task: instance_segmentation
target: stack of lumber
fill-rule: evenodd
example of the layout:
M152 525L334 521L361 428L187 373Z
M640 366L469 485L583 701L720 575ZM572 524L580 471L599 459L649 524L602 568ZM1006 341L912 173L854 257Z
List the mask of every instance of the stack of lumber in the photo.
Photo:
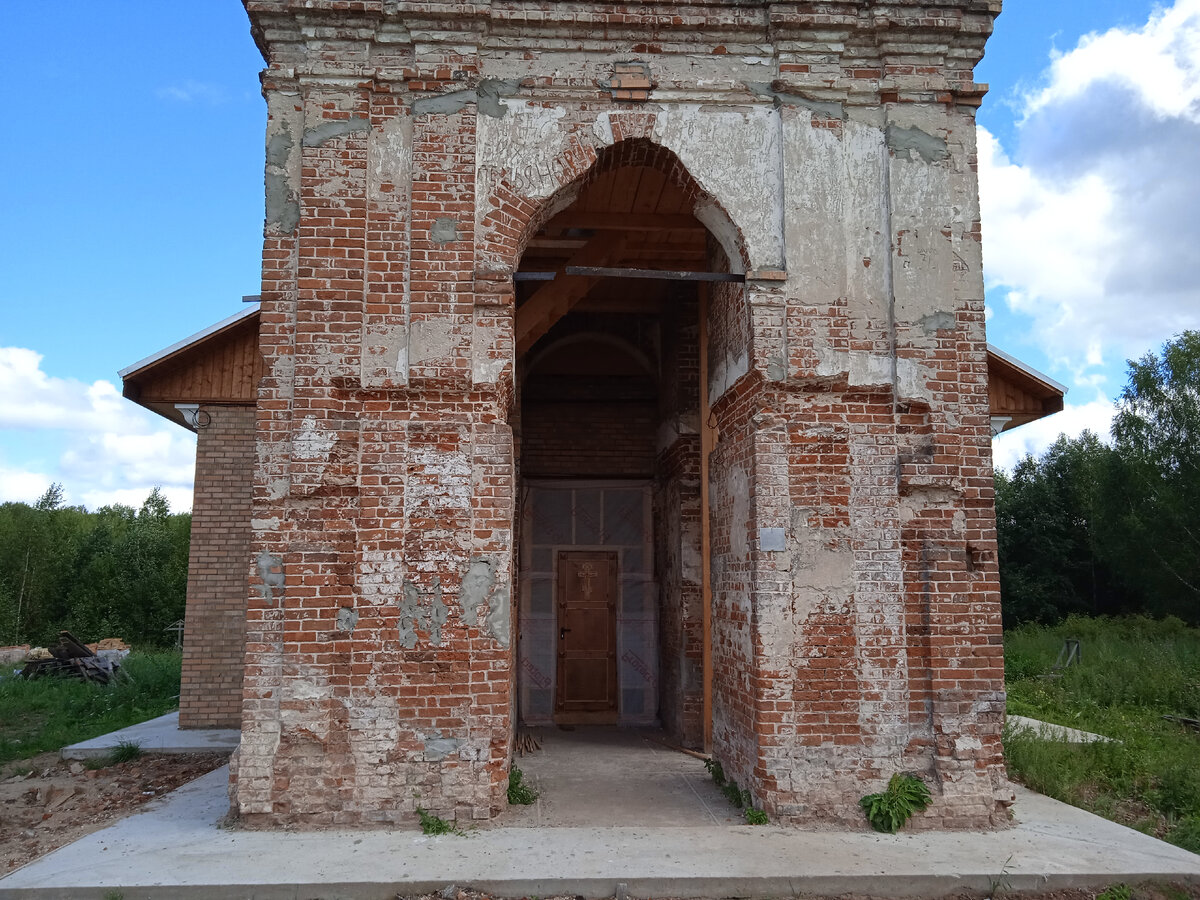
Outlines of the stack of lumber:
M58 643L48 649L48 657L30 659L20 673L21 677L31 679L49 676L66 676L103 684L110 682L119 666L116 661L99 655L68 632L60 630Z

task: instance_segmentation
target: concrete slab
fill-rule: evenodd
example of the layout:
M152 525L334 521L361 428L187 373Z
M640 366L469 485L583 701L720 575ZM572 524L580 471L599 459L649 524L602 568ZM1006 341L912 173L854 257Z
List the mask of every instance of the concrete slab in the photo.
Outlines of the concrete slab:
M542 750L514 761L540 796L533 806L512 808L495 823L509 827L600 827L638 825L658 827L743 824L744 819L717 788L699 760L664 745L661 732L629 730L600 726L574 726L570 732L552 728L533 730L542 743Z
M240 743L240 731L233 729L191 729L183 730L179 728L179 713L176 711L141 723L63 748L60 755L65 759L81 759L98 758L108 755L119 742L128 741L138 743L146 753L177 754L207 752L232 752Z
M1162 880L1200 884L1200 857L1026 790L1018 791L1017 826L1003 831L899 834L826 832L703 822L708 802L689 805L694 824L586 825L531 828L523 810L491 827L470 830L467 836L426 837L416 830L287 832L236 831L216 826L227 810L227 769L219 769L148 805L146 809L0 879L0 895L9 898L93 898L113 889L145 898L251 897L256 898L388 898L440 889L451 883L504 896L613 896L620 884L633 897L757 898L850 893L896 897L934 897L958 891L1043 890ZM550 793L565 775L570 753L547 740L546 760L519 760ZM547 820L596 801L547 797ZM652 751L618 747L631 766L648 769ZM703 771L700 761L682 755L676 763L686 782ZM618 771L602 760L594 745L587 767L595 773ZM646 804L631 803L629 818L644 816ZM597 778L591 798L608 789L607 779Z
M1050 723L1022 716L1008 715L1007 720L1008 724L1014 729L1031 731L1043 739L1054 740L1061 740L1072 743L1113 742L1112 738L1097 734Z

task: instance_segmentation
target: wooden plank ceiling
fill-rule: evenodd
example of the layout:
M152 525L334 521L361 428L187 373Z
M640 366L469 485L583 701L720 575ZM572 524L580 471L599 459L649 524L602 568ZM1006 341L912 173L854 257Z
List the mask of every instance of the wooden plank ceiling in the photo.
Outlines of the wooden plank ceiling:
M525 354L567 311L595 306L609 312L655 312L664 290L658 281L615 281L565 273L566 266L594 266L675 271L705 271L709 268L705 227L691 215L693 203L682 189L657 168L646 166L625 166L601 173L585 186L572 206L555 216L529 240L518 273L555 273L554 281L522 281L518 274L515 334L518 354Z

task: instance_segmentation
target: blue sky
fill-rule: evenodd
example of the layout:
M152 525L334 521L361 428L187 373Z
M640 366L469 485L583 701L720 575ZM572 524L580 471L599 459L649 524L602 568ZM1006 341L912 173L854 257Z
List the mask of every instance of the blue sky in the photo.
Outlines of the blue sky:
M261 64L240 2L224 0L195 3L61 0L52 4L8 4L3 12L7 49L0 62L8 109L0 155L0 271L0 500L33 500L53 481L63 482L69 501L93 507L114 501L137 505L154 485L161 485L177 510L190 507L192 436L120 399L116 371L236 311L242 295L258 293L265 111L256 80ZM1009 465L1020 451L1042 449L1061 430L1104 429L1129 356L1141 355L1184 327L1200 328L1200 231L1194 211L1200 207L1200 0L1180 0L1165 6L1137 0L1008 0L976 77L992 86L979 115L990 339L1070 387L1068 412L1006 435L997 445L997 462Z

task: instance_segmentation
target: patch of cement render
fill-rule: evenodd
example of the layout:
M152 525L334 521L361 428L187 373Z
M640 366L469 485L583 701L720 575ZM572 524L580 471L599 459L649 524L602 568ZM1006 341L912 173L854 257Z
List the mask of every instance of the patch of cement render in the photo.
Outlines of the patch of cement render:
M430 231L430 239L437 244L442 245L459 241L460 237L456 220L449 217L438 217L434 221Z
M404 580L399 601L399 620L398 629L400 643L407 649L414 649L418 640L416 629L423 628L429 632L431 645L440 647L442 643L442 627L448 619L448 610L443 597L443 589L439 578L435 578L429 591L423 591L410 580ZM423 604L427 599L428 605Z
M458 752L463 743L462 739L454 738L434 737L426 739L424 757L427 762L440 761Z
M278 531L282 522L279 517L271 517L269 518L251 518L250 526L252 531L273 533Z
M302 139L302 146L306 148L314 148L323 146L329 140L350 134L367 132L370 126L367 119L360 117L351 117L347 119L329 120L313 127L305 129Z
M336 628L341 631L348 632L352 632L356 626L359 618L358 612L352 608L347 607L343 607L338 610L336 618Z
M406 580L403 585L399 601L399 620L398 627L400 644L407 649L415 649L417 642L416 629L420 621L420 605L421 593L419 588L410 581Z
M919 320L919 325L926 334L931 336L942 330L953 330L956 325L956 317L951 313L943 311L931 313L923 317Z
M286 168L289 161L290 154L295 144L291 131L289 123L284 119L280 124L279 129L268 137L266 145L266 165L281 168Z
M274 606L277 598L283 598L285 583L285 573L282 559L263 550L256 559L256 570L262 582L258 587L260 594L267 603Z
M290 188L288 174L268 171L265 175L265 216L267 224L275 226L284 234L293 234L300 220L300 209L298 195Z
M472 607L478 616L484 616L484 630L506 649L510 645L511 631L509 593L506 587L496 585L496 574L497 564L495 560L477 557L471 560L461 585L461 604L464 610Z
M899 153L908 153L911 160L914 154L926 163L933 163L947 159L950 155L947 142L943 139L914 126L905 128L890 124L886 129L885 138L888 147Z
M773 90L770 83L750 82L745 85L754 95L772 98L776 106L790 106L808 110L813 113L829 118L845 121L846 117L846 111L842 102L813 100L797 93L781 92Z
M476 104L480 114L487 117L502 118L508 113L507 105L501 101L501 97L509 97L515 95L520 83L515 80L507 80L483 79L475 89L466 89L417 99L412 102L412 116L432 114L451 115L461 111L470 104Z
M478 111L481 115L496 118L503 118L508 112L508 105L501 99L515 96L520 86L520 79L492 79L486 78L481 80L476 89Z

